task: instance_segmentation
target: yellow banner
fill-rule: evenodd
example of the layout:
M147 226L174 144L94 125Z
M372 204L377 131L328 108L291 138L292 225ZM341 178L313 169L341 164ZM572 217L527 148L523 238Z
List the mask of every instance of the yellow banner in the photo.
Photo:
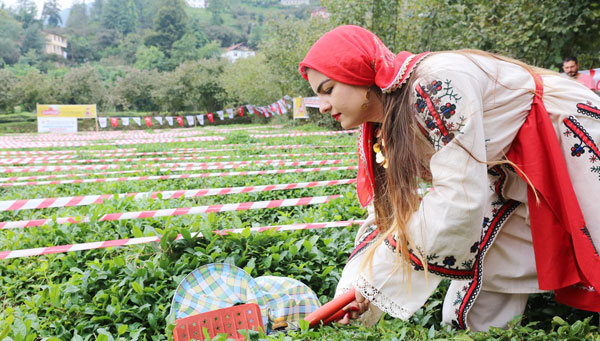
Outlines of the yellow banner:
M37 104L37 117L60 117L83 118L96 118L96 104L74 105L59 105Z
M295 97L297 98L293 98L293 119L306 118L308 118L308 113L306 110L303 99L302 97Z

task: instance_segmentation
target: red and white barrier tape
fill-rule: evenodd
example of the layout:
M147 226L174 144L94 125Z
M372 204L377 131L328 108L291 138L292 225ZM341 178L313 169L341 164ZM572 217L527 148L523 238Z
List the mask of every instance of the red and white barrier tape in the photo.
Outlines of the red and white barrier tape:
M19 150L11 151L0 151L0 155L4 156L7 155L11 156L13 155L18 156L16 155L31 156L44 156L49 154L54 155L73 154L81 152L92 153L118 153L135 151L135 148L128 148L126 149L121 149L99 150L54 150L40 151L42 150L24 151Z
M306 153L284 154L265 154L243 155L238 156L234 155L200 156L157 157L151 158L125 158L103 159L74 159L66 158L56 159L51 157L45 158L27 158L5 159L0 159L0 165L9 164L62 164L85 163L92 163L139 162L173 161L200 160L224 159L237 158L260 158L281 157L285 158L290 157L327 156L337 156L354 154L354 152L331 152L327 153Z
M266 134L254 135L250 135L250 137L255 138L266 138L285 137L289 137L312 136L326 136L344 134L354 134L359 130L345 130L343 131L337 131L315 132L294 133L272 134Z
M234 194L296 189L351 184L356 183L356 179L343 179L341 180L332 180L282 184L220 188L198 189L170 191L148 192L117 194L108 194L81 196L31 199L24 199L0 201L0 212L21 210L81 206L96 204L102 204L104 200L108 200L116 197L121 198L127 197L136 200L151 198L155 199L160 196L161 200Z
M357 170L356 166L351 166L349 167L334 167L312 168L288 169L254 171L232 172L210 173L203 173L202 177L234 176L239 175L252 175L275 174L281 173L304 172L329 171L346 170ZM43 175L39 176L6 178L0 178L0 181L38 180L52 178L63 178L72 176L77 177L85 177L99 175L115 174L134 173L139 172L136 170L129 171L99 172L92 173L70 174ZM168 168L166 169L160 169L161 172L165 171L190 170L195 170L195 168ZM52 182L48 184L61 184L59 183ZM233 166L229 166L226 168L236 168ZM204 166L201 170L208 170ZM131 181L126 178L122 181ZM225 166L218 168L221 169L225 168Z
M58 150L14 151L0 151L0 156L13 158L17 157L48 158L48 154L57 159L61 156L64 158L75 158L77 153L92 154L98 157L140 156L149 155L157 155L180 154L202 152L213 152L234 151L257 150L288 149L297 149L301 148L308 149L315 149L320 148L329 149L350 148L355 147L350 145L272 145L266 146L265 143L254 143L250 144L227 144L219 145L224 148L217 149L213 148L175 148L168 151L150 152L136 152L135 148L107 150L76 149L66 150ZM243 147L243 149L237 148L230 147Z
M34 176L10 177L0 178L0 182L28 181L36 180L51 179L65 178L72 177L87 177L101 175L129 174L134 173L139 173L139 170L127 170L123 171L99 172L84 173L74 174L54 174Z
M0 259L18 258L42 255L97 249L143 244L160 241L161 236L149 236L147 237L131 238L74 244L44 247L18 250L0 251ZM253 232L261 232L269 230L282 231L317 229L337 227L347 227L356 224L361 225L365 220L358 220L354 221L344 221L317 223L282 225L255 227L249 229ZM217 234L224 235L230 233L241 233L245 229L229 229L225 230L220 230L212 231ZM198 238L204 237L200 232L191 233L191 237ZM178 235L175 239L183 239L183 235Z
M239 165L237 166L248 165L268 165L272 164L281 165L299 165L336 164L342 162L356 162L352 159L346 159L344 160L327 160L305 161L273 160L228 161L220 162L185 163L171 163L155 164L133 165L128 164L120 165L115 164L99 165L84 165L62 166L52 166L8 167L0 168L0 173L19 173L42 172L73 171L71 170L101 170L125 168L141 168L176 167L194 167L197 169L205 169L201 167L212 167L209 169L216 169L220 166ZM234 168L232 167L222 167L225 168Z
M144 176L132 177L110 178L88 179L76 179L66 180L44 181L23 182L5 183L1 183L0 187L10 187L27 186L48 185L69 184L92 183L117 182L136 181L144 181L182 179L186 179L225 176L237 176L292 173L314 172L321 171L356 170L357 166L342 166L340 167L302 168L294 169L282 169L255 171L225 172L211 173L178 174L174 175ZM214 167L190 168L184 170L196 170L219 169L234 168L234 166L212 166ZM297 166L297 163L279 164L285 166ZM324 165L325 163L320 163ZM180 170L176 168L175 170Z
M299 144L292 145L265 145L260 147L252 148L248 149L255 150L286 149L313 148L317 149L318 148L330 149L349 148L356 148L352 145L321 145ZM212 152L216 152L224 150L222 149L215 149L193 148L173 148L172 151L186 151L193 152L197 151Z
M329 196L323 196L285 199L227 204L211 205L168 209L128 212L112 213L106 214L96 220L99 221L116 221L134 219L139 219L201 214L202 213L237 211L257 209L310 205L326 203L333 199L340 197L340 195L331 195ZM89 216L79 217L65 217L53 219L40 219L4 222L0 222L0 229L12 229L34 227L47 225L54 222L57 224L69 224L90 223L92 220Z
M7 141L11 142L13 141L22 142L20 141L35 142L72 141L104 140L121 139L149 139L179 137L185 137L202 135L206 132L197 130L193 131L162 131L154 133L149 133L143 130L141 130L115 133L117 132L97 132L85 134L49 134L7 135L0 137L0 143Z
M203 137L174 138L170 139L134 140L116 140L111 142L101 143L90 143L83 141L61 142L46 143L40 142L20 142L16 141L9 143L5 142L0 144L0 149L25 148L36 148L59 147L69 147L92 146L102 146L125 145L140 145L144 144L167 143L190 142L222 141L226 137L218 136L201 136Z

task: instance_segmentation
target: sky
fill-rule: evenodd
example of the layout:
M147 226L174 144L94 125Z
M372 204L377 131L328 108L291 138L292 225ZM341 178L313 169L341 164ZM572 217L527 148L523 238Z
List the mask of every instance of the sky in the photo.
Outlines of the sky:
M72 6L73 0L58 0L59 5L61 10L63 10ZM18 0L0 0L0 3L4 3L6 7L12 8L16 7L17 1ZM38 16L40 16L42 11L45 0L33 0L36 4L38 12ZM92 0L89 0L85 2L88 3L92 2Z

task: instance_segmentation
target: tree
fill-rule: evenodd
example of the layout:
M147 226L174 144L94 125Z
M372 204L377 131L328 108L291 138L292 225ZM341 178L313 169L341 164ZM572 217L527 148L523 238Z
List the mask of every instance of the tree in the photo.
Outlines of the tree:
M106 91L98 74L93 68L87 65L73 69L65 76L60 90L59 99L62 104L96 104L100 107L104 107L106 103Z
M170 55L169 51L175 41L179 40L187 31L187 16L185 12L185 5L182 0L163 0L154 20L154 32L149 35L146 39L146 45L158 47L164 54L168 56Z
M154 23L154 19L158 11L159 2L156 0L135 0L137 11L138 23L138 33L153 28Z
M123 35L134 32L136 28L137 14L135 3L133 0L128 0L124 1L118 0L109 0L102 5L101 24L102 27L109 30L115 30L119 32Z
M240 34L239 32L232 28L227 26L223 26L209 25L204 28L204 31L208 39L212 41L216 40L220 42L222 47L228 47L240 42L245 43L246 41L245 37Z
M111 89L112 96L116 99L116 106L118 110L156 111L159 109L152 95L153 91L160 86L159 80L161 75L155 70L142 70L131 68L127 72L123 77L119 77Z
M225 11L228 6L229 5L227 0L222 0L218 1L209 1L208 4L207 9L211 14L211 18L210 22L212 26L213 25L218 26L223 25L224 21L222 17L223 12Z
M0 10L0 65L8 64L10 65L15 63L19 60L20 54L20 49L19 45L22 39L24 33L20 23L16 20L5 10Z
M60 7L57 0L47 0L44 4L41 17L43 22L44 22L50 27L56 27L62 23L62 19L60 15Z
M217 57L220 55L222 50L218 41L213 41L206 44L199 49L198 50L198 56L202 59L209 59Z
M157 102L164 110L173 111L195 110L204 111L213 111L222 109L227 99L224 90L221 86L219 80L226 62L214 60L202 60L194 62L186 62L178 66L173 72L163 73L162 77L159 81L161 86L156 88L153 94Z
M95 59L94 53L94 49L87 37L77 36L72 36L68 41L67 49L68 53L68 58L73 61L77 63L84 63Z
M271 104L276 99L282 97L286 93L282 93L280 88L272 85L279 83L274 74L270 71L269 66L266 62L266 58L263 53L258 53L256 56L238 60L225 66L224 71L220 78L220 82L230 98L234 98L238 100L242 103L250 103L258 105L264 105Z
M314 42L323 34L332 28L333 23L324 20L320 18L314 18L306 21L290 18L284 20L271 19L266 26L265 39L260 45L260 50L264 53L270 74L272 74L274 81L273 86L277 88L281 94L312 95L313 93L309 85L300 75L297 70L298 64L304 57Z
M175 61L177 65L185 61L190 60L198 60L200 57L198 46L198 43L194 34L186 33L183 37L174 43L171 50L171 58Z
M41 24L36 22L31 24L25 29L23 37L21 44L21 54L24 54L33 49L36 53L41 54L43 53L46 42L45 38L41 32Z
M85 2L77 2L72 5L67 22L66 27L70 29L74 32L80 33L80 32L88 27L88 21L87 7Z
M17 82L17 79L13 73L7 69L0 69L0 112L4 113L8 113L13 111L14 106L16 105L15 101L16 99L14 90L13 90Z
M100 22L103 10L103 8L104 0L94 0L90 12L90 20L94 22Z
M56 96L56 89L50 80L36 69L32 69L23 76L20 77L13 88L12 96L18 100L14 101L16 105L22 105L26 111L34 111L37 103L51 103L55 102Z
M131 33L125 37L119 46L119 54L126 63L130 65L134 64L136 59L136 54L139 47L143 46L142 41L142 37L136 33Z
M164 70L166 66L165 67L166 59L164 53L156 47L154 46L147 47L142 45L143 46L139 46L135 56L136 58L135 66L140 69L147 70Z
M593 0L564 0L537 2L522 0L503 1L465 0L323 0L323 4L331 14L330 18L334 25L349 24L356 24L372 30L395 52L406 50L415 52L472 48L501 53L538 66L557 69L564 56L578 54L588 67L600 63L600 57L597 33L600 28L600 2Z
M33 0L17 0L17 4L16 9L15 18L22 23L24 30L35 21L35 17L37 13L37 6Z

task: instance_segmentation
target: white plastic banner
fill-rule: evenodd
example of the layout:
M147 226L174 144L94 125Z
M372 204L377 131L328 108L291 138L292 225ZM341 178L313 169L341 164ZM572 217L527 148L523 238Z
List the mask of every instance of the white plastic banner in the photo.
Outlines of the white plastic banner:
M133 121L139 126L141 126L141 121L140 117L132 117Z
M107 117L98 117L98 122L100 127L104 129L105 128L107 127Z
M129 126L129 119L131 118L127 117L123 117L121 118L122 122L122 125L125 126Z
M38 133L44 133L48 132L53 133L73 133L77 132L77 117L38 117Z
M163 124L163 117L159 116L155 117L155 119L160 123L158 124L162 126Z
M173 117L171 116L166 116L165 119L170 126L173 126Z
M204 125L204 115L197 115L196 117L198 121L199 125Z
M188 115L189 116L185 116L188 124L188 126L194 126L195 124L194 120L194 116Z
M222 110L220 110L216 112L220 120L224 120L224 111Z

